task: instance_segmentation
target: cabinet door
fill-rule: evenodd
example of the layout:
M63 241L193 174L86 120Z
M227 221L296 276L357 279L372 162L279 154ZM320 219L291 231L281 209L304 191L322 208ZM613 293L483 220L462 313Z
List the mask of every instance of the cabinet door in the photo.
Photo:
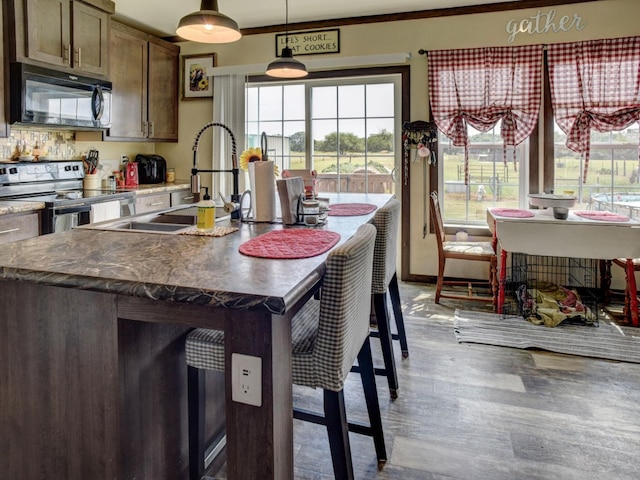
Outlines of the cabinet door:
M70 33L71 29L70 18L70 0L26 0L26 14L24 20L24 32L27 40L24 45L26 57L32 59L41 61L60 66L71 66L70 54L71 42Z
M8 89L5 85L5 75L5 69L7 65L5 64L4 57L3 35L0 35L0 137L8 137L8 126L6 122L5 103L5 99L8 94ZM3 9L0 7L0 31L4 31L3 16Z
M178 97L179 85L179 48L149 43L149 70L148 103L149 138L155 140L178 141L178 107L179 101Z
M169 208L171 204L170 200L171 198L169 193L162 193L160 194L156 194L140 196L136 198L136 202L135 207L136 214L139 214Z
M73 68L91 74L106 75L108 71L108 29L109 15L105 12L82 3L72 2L73 20L72 42L73 48Z
M124 30L117 28L111 28L110 35L110 77L113 85L112 106L112 126L107 134L107 139L146 139L147 99L147 81L148 50L147 41Z
M40 214L36 212L24 214L12 214L0 216L0 244L11 242L38 236L40 232Z
M197 201L196 196L189 190L174 192L170 193L171 199L171 206L177 206L181 205L192 204Z

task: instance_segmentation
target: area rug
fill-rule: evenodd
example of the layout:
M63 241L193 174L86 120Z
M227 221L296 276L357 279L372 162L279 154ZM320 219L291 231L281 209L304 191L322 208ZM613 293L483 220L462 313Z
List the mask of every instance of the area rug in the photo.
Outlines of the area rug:
M475 343L524 349L531 348L566 354L622 361L636 363L640 363L640 328L620 327L601 319L598 327L573 324L560 326L552 328L534 325L519 316L505 316L498 314L460 310L456 310L454 320L454 332L459 343Z

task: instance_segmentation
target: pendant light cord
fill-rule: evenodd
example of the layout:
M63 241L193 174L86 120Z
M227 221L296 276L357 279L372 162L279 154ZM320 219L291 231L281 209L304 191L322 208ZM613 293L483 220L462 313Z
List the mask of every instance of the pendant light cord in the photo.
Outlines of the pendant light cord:
M285 42L287 48L288 46L288 0L285 0L286 9L285 24Z

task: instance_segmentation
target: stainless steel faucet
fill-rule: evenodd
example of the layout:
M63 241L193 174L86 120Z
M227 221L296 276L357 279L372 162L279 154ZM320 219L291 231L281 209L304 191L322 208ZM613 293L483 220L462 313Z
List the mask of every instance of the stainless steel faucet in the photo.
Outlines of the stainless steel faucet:
M229 127L221 123L215 122L210 122L202 127L195 138L193 146L193 167L191 171L191 190L193 194L200 193L201 188L199 172L212 173L232 173L233 177L233 192L231 196L231 219L241 219L240 205L239 184L239 166L237 156L237 145L235 136ZM197 164L198 148L201 135L208 129L215 126L223 129L230 135L232 146L232 164L231 169L198 169ZM228 208L228 204L225 204L225 211Z

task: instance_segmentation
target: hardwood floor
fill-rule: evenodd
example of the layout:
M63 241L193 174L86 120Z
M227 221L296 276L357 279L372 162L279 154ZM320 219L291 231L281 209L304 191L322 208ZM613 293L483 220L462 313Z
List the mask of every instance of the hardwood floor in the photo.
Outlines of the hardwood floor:
M640 447L640 365L510 348L457 343L453 331L453 315L456 308L488 310L489 306L476 302L464 303L443 299L440 306L433 303L434 287L402 282L400 286L411 356L403 361L396 347L396 358L400 384L399 398L391 402L385 380L379 376L378 388L389 457L384 469L378 471L372 439L354 434L350 436L356 478L388 480L501 480L506 479L615 480L638 479L638 454ZM325 427L295 421L295 479L320 480L334 478ZM350 374L345 391L349 418L366 422L366 412L358 375ZM321 411L322 391L294 387L294 404ZM223 467L221 472L210 478L225 479ZM380 365L380 348L373 348Z

